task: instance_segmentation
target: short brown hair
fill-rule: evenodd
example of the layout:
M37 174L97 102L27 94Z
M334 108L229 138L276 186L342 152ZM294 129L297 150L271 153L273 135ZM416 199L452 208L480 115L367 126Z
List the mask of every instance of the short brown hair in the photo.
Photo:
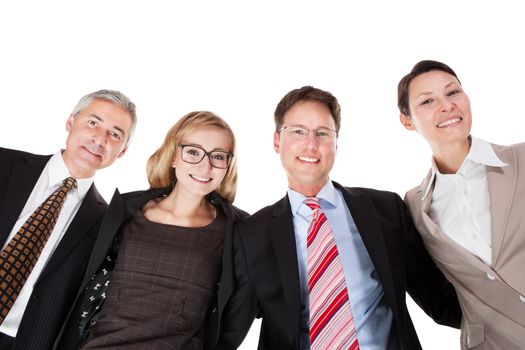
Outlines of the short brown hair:
M158 150L151 155L147 163L147 174L149 183L152 188L158 188L173 187L176 182L175 172L173 171L172 164L178 145L186 136L194 131L199 127L210 126L218 127L226 132L230 145L230 151L235 155L236 150L235 137L231 128L223 119L211 112L205 111L197 111L189 113L180 119L168 132L163 143ZM230 203L234 201L236 193L237 179L237 169L235 156L233 156L229 167L223 180L216 191L218 195Z
M334 120L337 132L339 132L341 120L341 109L336 97L329 92L310 86L305 86L288 92L281 100L278 104L274 113L274 119L277 132L282 127L284 119L284 115L298 102L311 101L322 103L329 109Z
M401 113L407 116L410 116L409 101L409 86L412 81L418 76L422 74L430 71L437 70L453 75L458 81L461 85L461 83L455 72L447 65L443 63L437 61L429 60L424 60L419 62L412 68L411 72L404 76L400 81L398 85L398 107Z

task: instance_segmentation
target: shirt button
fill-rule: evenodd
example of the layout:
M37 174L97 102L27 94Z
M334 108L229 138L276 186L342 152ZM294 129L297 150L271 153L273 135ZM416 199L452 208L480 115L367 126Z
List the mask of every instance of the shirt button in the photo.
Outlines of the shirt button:
M521 295L519 297L522 302L525 303L525 296Z
M490 273L487 272L486 275L489 280L493 281L497 278L495 276Z

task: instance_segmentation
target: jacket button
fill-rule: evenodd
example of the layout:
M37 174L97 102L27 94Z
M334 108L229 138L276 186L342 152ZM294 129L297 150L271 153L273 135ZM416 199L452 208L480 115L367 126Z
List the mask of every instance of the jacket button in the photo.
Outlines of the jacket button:
M489 280L493 281L497 278L492 274L487 272L486 275Z

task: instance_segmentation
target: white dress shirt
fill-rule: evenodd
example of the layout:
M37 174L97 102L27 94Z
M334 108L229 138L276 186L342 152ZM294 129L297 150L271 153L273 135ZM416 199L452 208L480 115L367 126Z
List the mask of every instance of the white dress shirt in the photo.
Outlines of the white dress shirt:
M467 156L456 174L440 174L433 158L432 163L432 175L436 179L430 207L429 215L441 229L444 233L461 246L490 266L492 262L492 240L490 198L488 190L486 166L501 167L508 165L499 159L488 142L472 137L471 147ZM427 195L434 181L430 181L425 193Z
M94 178L92 177L87 179L77 179L77 187L69 191L65 199L53 230L36 264L24 285L13 306L0 326L0 332L15 337L26 307L36 282L59 243L79 208L86 194L93 182ZM46 165L40 176L2 249L3 249L29 217L54 191L62 185L64 179L71 176L63 160L61 151L58 152L52 156Z

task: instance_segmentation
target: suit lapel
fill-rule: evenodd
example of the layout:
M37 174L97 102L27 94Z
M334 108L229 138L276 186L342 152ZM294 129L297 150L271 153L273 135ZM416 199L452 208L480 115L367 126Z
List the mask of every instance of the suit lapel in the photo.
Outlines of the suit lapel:
M378 220L374 206L372 204L364 194L353 189L345 188L334 182L335 187L342 191L343 196L363 242L372 261L386 295L389 300L389 304L393 307L393 311L398 315L397 304L395 297L395 290L388 257L389 255Z
M83 201L78 211L67 229L60 242L43 271L39 278L42 279L59 264L84 237L98 221L104 212L105 203L93 184L92 184Z
M106 256L109 248L121 224L125 219L126 206L117 188L115 191L107 211L101 224L86 270L81 286L81 289L85 287L83 286L89 281L91 277L97 270Z
M12 172L9 182L6 186L7 188L4 201L3 206L0 210L0 240L4 243L12 229L24 207L50 156L36 156L34 157L26 156L26 162L15 165Z
M295 332L299 330L300 302L300 287L297 256L293 222L293 218L288 197L286 196L274 205L273 215L273 219L268 227L279 269L281 281L286 302L289 308L290 317L289 318L293 323L290 328ZM293 336L298 337L298 333Z
M136 211L141 209L144 204L152 198L156 198L163 195L166 191L165 189L152 189L147 191L135 192L131 194L127 194L121 195L118 189L116 189L112 198L110 204L101 224L97 238L91 255L88 263L82 284L82 288L87 284L93 274L95 274L106 256L112 244L115 237L118 233L123 223L135 214Z
M224 271L230 271L233 267L233 250L232 252L233 228L235 215L231 206L224 204L220 199L220 206L226 214L227 220L225 228L225 235L223 247L222 266L222 272L220 280L220 287L218 290L219 294L218 298L219 318L220 319L223 310L228 298L232 293L234 285L233 276L231 273L224 273Z
M492 266L496 265L497 261L504 237L516 185L517 177L517 168L515 164L514 156L510 148L504 146L503 150L495 149L497 156L508 165L503 167L487 167L487 178L490 201L492 237Z

